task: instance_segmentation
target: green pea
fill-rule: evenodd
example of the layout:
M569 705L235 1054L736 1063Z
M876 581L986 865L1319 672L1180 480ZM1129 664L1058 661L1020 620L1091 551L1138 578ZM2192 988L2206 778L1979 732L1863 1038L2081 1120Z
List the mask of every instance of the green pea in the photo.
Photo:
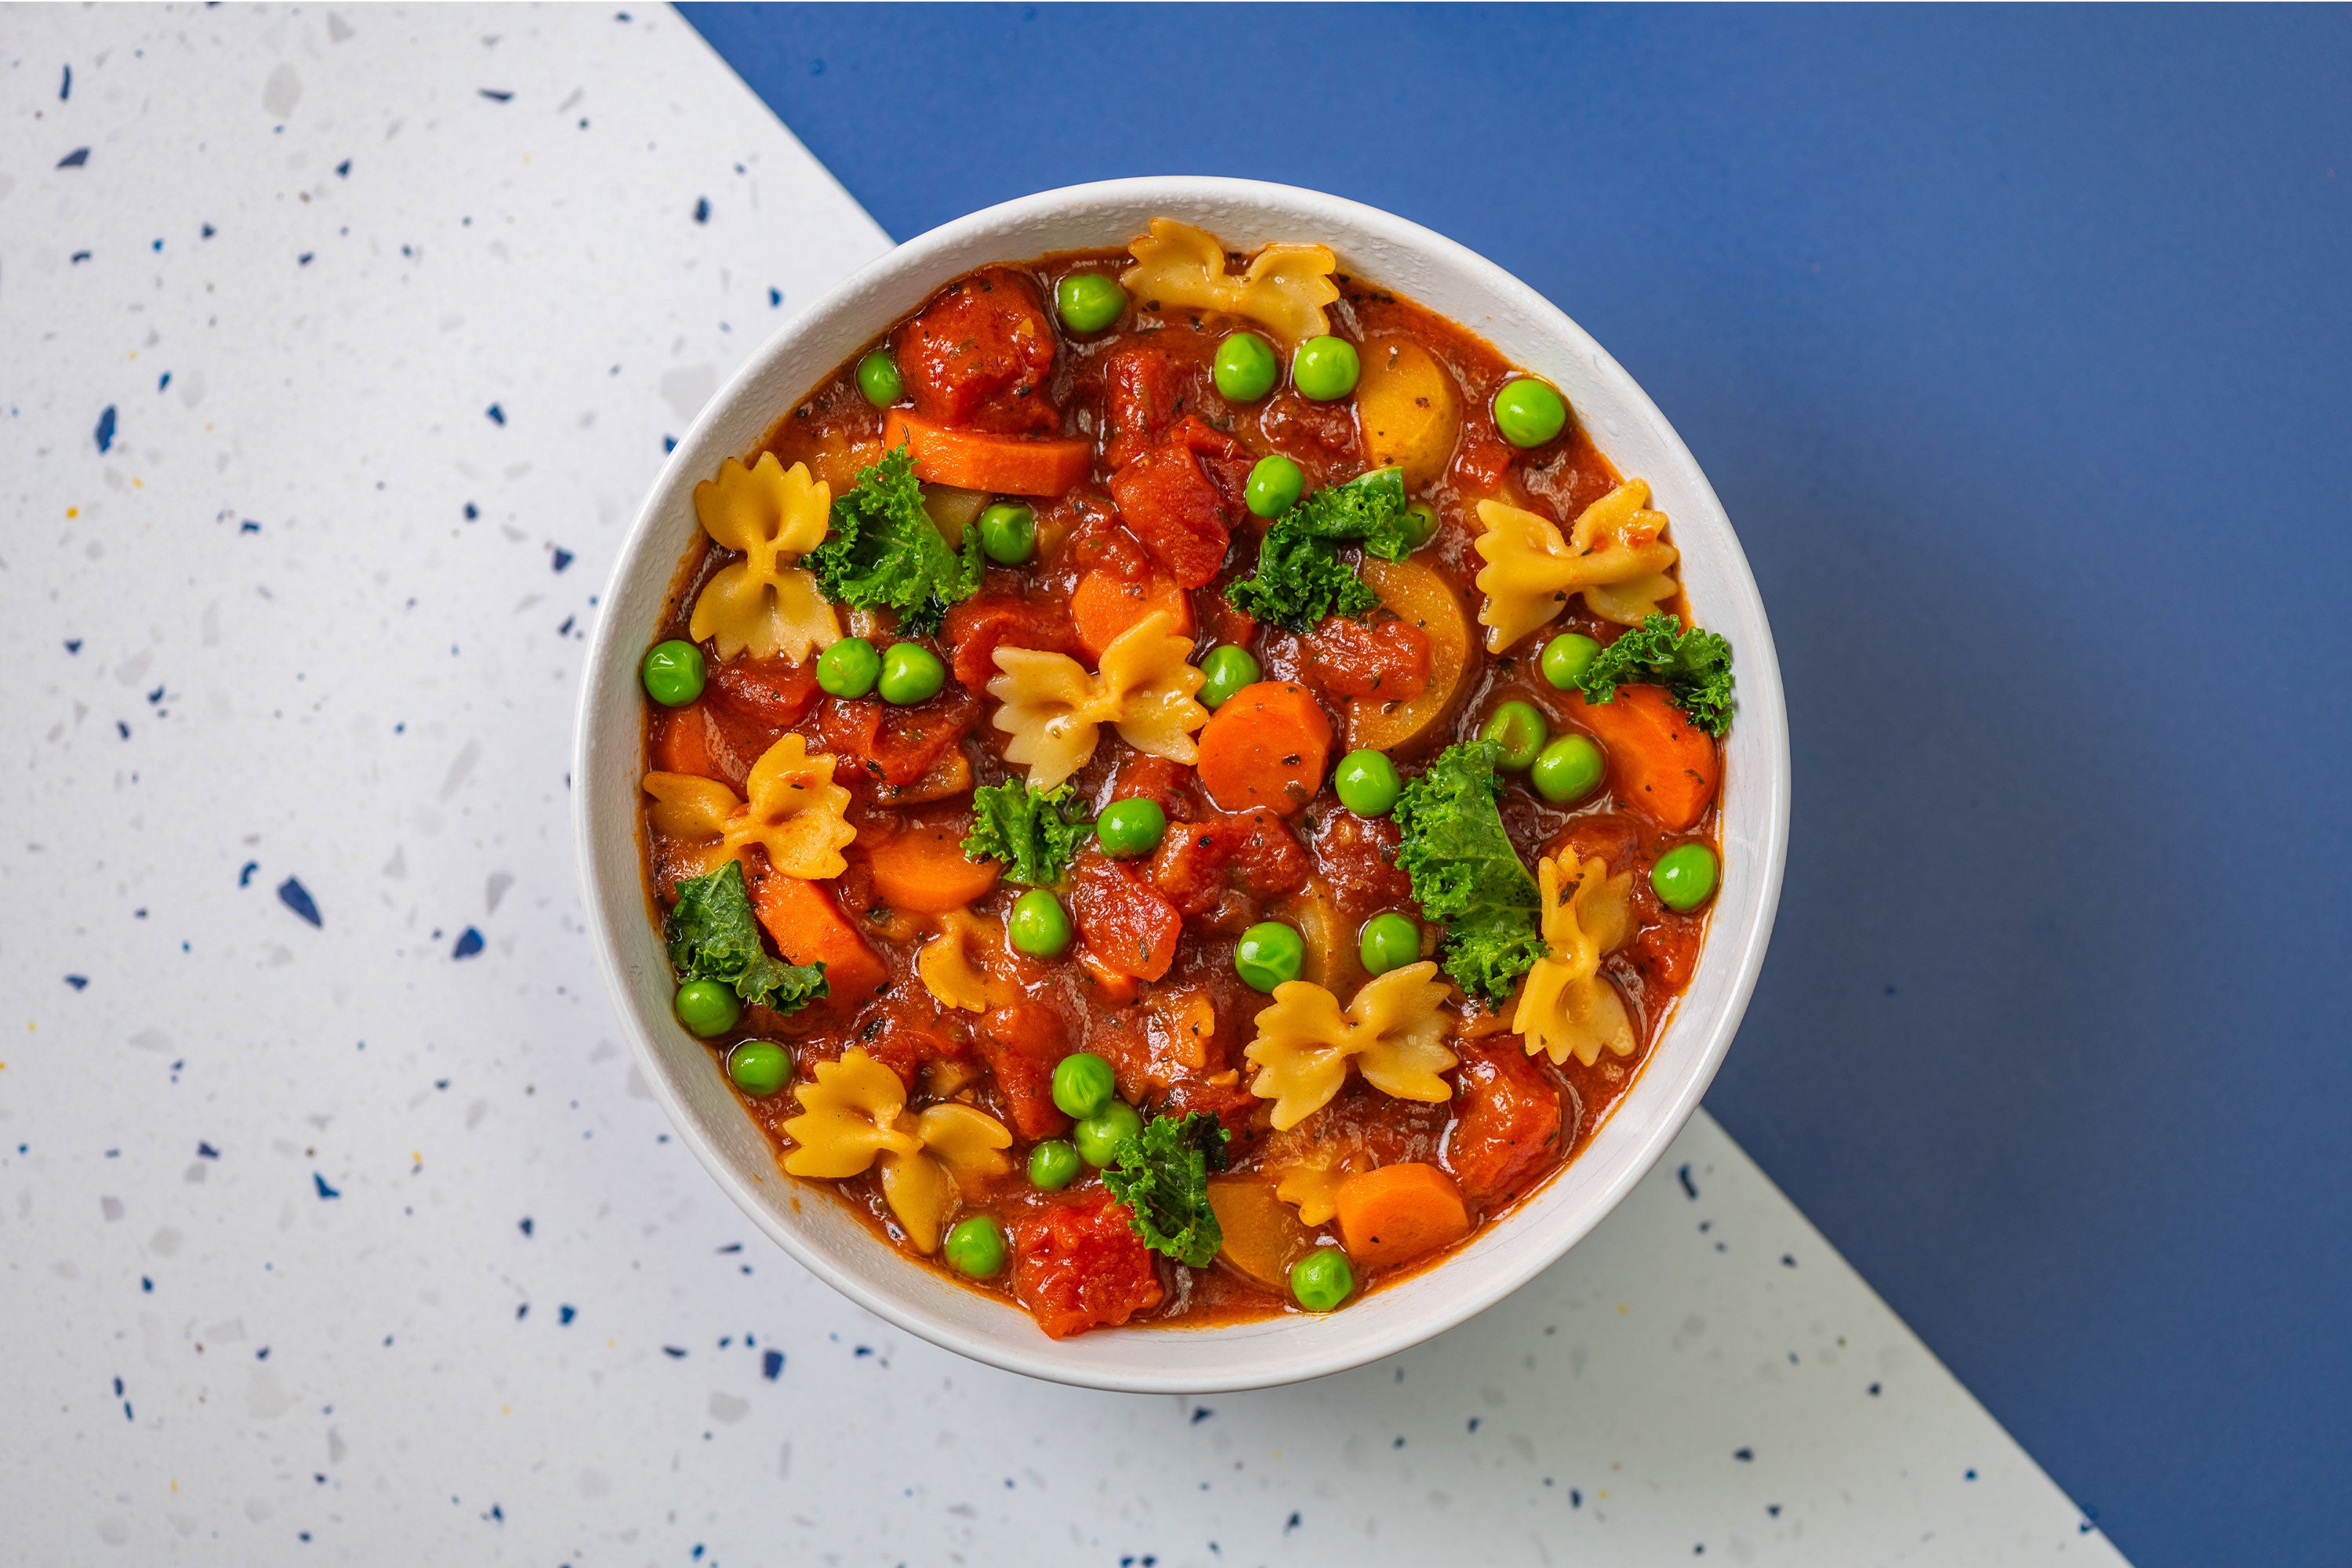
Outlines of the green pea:
M742 1014L741 1001L730 987L718 981L694 980L679 986L673 1005L679 1021L693 1033L705 1038L720 1035L734 1027Z
M743 1092L757 1097L775 1094L791 1078L793 1068L793 1055L785 1046L767 1040L742 1040L727 1056L726 1066L730 1077Z
M1255 516L1270 519L1282 515L1297 504L1305 488L1304 473L1293 459L1276 452L1256 462L1244 483L1244 504Z
M1053 893L1044 889L1033 889L1015 900L1009 921L1009 933L1013 946L1024 953L1043 958L1057 958L1068 948L1074 933L1068 914Z
M1391 761L1377 750L1360 749L1345 755L1334 773L1334 788L1342 805L1360 816L1375 817L1387 815L1394 806L1402 792L1402 781Z
M1559 436L1567 424L1568 407L1560 394L1547 383L1529 377L1521 377L1507 383L1494 397L1493 411L1497 428L1507 441L1521 448L1538 447Z
M1360 956L1365 970L1373 974L1383 973L1421 960L1421 928L1410 917L1395 912L1384 912L1366 922L1360 934Z
M1338 1247L1320 1247L1309 1253L1292 1267L1290 1277L1292 1293L1302 1308L1317 1313L1337 1310L1354 1291L1353 1271L1344 1252Z
M1406 512L1409 527L1409 549L1417 549L1434 535L1438 521L1434 509L1426 501L1413 501L1407 506Z
M1034 511L1026 505L1010 502L998 502L986 507L978 519L982 546L988 558L1008 566L1028 562L1034 551L1036 535Z
M1311 338L1300 346L1294 356L1291 381L1304 397L1319 402L1331 402L1347 396L1356 388L1361 370L1357 349L1344 339L1327 335Z
M886 408L901 401L905 395L904 381L893 357L887 348L877 348L862 358L857 364L856 374L861 393L874 407Z
M1222 342L1213 361L1213 382L1220 395L1229 401L1245 403L1264 398L1274 387L1279 377L1279 363L1271 346L1262 337L1248 331L1234 331Z
M1524 700L1504 702L1491 715L1480 731L1480 740L1496 742L1501 749L1496 766L1510 772L1523 772L1531 766L1546 744L1549 728L1541 711Z
M1555 689L1564 690L1574 688L1601 651L1599 643L1591 637L1576 633L1563 633L1550 640L1542 650L1539 666L1545 678Z
M1136 1110L1123 1101L1113 1099L1096 1115L1078 1121L1072 1135L1077 1152L1088 1164L1099 1169L1114 1162L1120 1141L1141 1134L1141 1120Z
M1007 1247L1002 1228L992 1216L974 1215L958 1222L947 1234L943 1247L945 1259L953 1269L971 1279L989 1279L1001 1272L1006 1261Z
M883 654L877 685L883 700L900 707L920 702L939 693L946 680L946 666L936 654L919 644L903 642L894 644Z
M1066 1188L1082 1173L1082 1158L1070 1142L1049 1139L1035 1145L1029 1157L1028 1169L1031 1183L1041 1190L1055 1191Z
M1125 309L1127 299L1125 291L1112 276L1099 272L1081 272L1065 276L1055 287L1056 304L1065 327L1077 334L1094 334L1114 324Z
M695 701L706 688L706 662L699 647L683 640L672 639L658 644L646 654L640 670L645 689L653 700L667 707L680 707Z
M1097 837L1106 854L1118 858L1129 858L1150 852L1158 847L1166 830L1167 821L1163 808L1150 799L1131 798L1114 802L1102 812L1096 825Z
M1716 890L1718 868L1715 854L1702 843L1684 843L1664 853L1654 865L1651 880L1660 900L1674 910L1687 912L1703 906Z
M1212 710L1220 707L1234 695L1260 679L1261 668L1257 659L1244 648L1228 643L1212 649L1203 658L1201 665L1205 679L1197 700Z
M1101 1056L1089 1052L1076 1052L1061 1058L1052 1074L1051 1091L1055 1106L1071 1118L1082 1120L1098 1114L1117 1095L1115 1075L1109 1063Z
M1569 804L1588 795L1600 783L1605 772L1605 757L1599 745L1583 734L1569 733L1550 742L1539 753L1530 771L1530 782L1538 794L1557 804Z
M1271 993L1280 984L1299 978L1305 957L1305 942L1297 929L1284 922L1268 921L1255 924L1245 930L1235 950L1234 967L1243 980L1259 992Z
M862 637L849 637L834 642L820 654L817 663L817 679L822 690L843 699L862 699L873 689L881 670L882 658L870 641Z

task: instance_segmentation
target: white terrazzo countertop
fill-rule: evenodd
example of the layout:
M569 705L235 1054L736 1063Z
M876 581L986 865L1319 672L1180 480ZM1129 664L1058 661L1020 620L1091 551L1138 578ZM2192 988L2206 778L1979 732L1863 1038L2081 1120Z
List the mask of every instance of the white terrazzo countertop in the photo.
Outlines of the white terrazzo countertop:
M677 17L663 9L112 7L7 10L0 50L0 644L12 673L0 719L0 1562L938 1563L2000 1563L2121 1559L1706 1117L1599 1234L1504 1306L1412 1353L1304 1387L1196 1400L1092 1394L995 1373L889 1331L761 1242L672 1138L619 1046L580 921L564 771L583 633L621 531L674 435L761 336L887 239Z

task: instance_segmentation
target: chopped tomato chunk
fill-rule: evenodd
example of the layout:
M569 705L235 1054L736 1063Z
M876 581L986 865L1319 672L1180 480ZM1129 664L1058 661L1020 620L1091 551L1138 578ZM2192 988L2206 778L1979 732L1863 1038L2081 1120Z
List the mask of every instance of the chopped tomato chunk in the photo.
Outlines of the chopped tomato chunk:
M745 656L718 666L710 683L719 700L741 716L780 732L804 719L821 694L814 658L796 663L779 658L757 658Z
M1199 398L1198 368L1182 364L1163 348L1139 345L1114 352L1100 363L1107 441L1103 459L1109 468L1118 469L1156 445L1161 437Z
M1296 891L1307 882L1311 868L1306 852L1275 812L1261 808L1237 814L1214 814L1202 819L1171 824L1152 862L1152 880L1183 915L1199 915L1214 907L1230 868L1248 891L1263 899Z
M1432 676L1429 640L1421 630L1392 616L1371 624L1333 615L1300 639L1307 674L1325 695L1337 699L1364 698L1381 702L1409 701L1427 689Z
M1469 1199L1488 1209L1512 1196L1534 1172L1561 1152L1563 1122L1560 1093L1526 1054L1518 1036L1498 1036L1490 1039L1457 1042L1461 1061L1457 1095L1463 1107L1447 1152L1449 1165Z
M1024 1142L1056 1137L1068 1130L1071 1121L1051 1100L1051 1079L1054 1068L1067 1052L1066 1036L1058 1015L1038 1004L1024 1001L992 1010L983 1016L976 1043L992 1075L1013 1130Z
M1158 1307L1165 1297L1150 1252L1132 1230L1127 1210L1097 1187L1021 1217L1013 1223L1015 1296L1049 1336L1058 1340L1093 1328L1123 1324L1136 1313Z
M1106 969L1141 980L1157 981L1165 975L1173 962L1182 919L1168 900L1128 866L1089 849L1078 861L1074 899L1076 928L1088 951Z
M981 710L979 701L961 688L950 688L927 701L905 708L886 704L877 699L830 699L820 712L818 725L824 746L837 757L835 782L856 789L861 778L896 786L908 784L922 777L946 751L957 744L978 721Z
M1229 544L1237 491L1220 487L1203 465L1203 458L1240 461L1241 447L1190 416L1171 430L1156 446L1125 464L1111 478L1108 488L1124 521L1181 586L1192 589L1209 582L1222 567Z
M1002 433L1033 433L1058 427L1060 416L1045 392L1055 353L1055 336L1034 284L1021 275L1003 268L988 268L959 281L933 300L901 332L894 358L917 408L928 419Z
M939 639L952 650L951 668L958 680L975 693L984 691L987 682L1000 674L992 658L997 647L1009 646L1067 653L1074 647L1068 616L1057 607L1006 595L990 595L965 601L948 612Z

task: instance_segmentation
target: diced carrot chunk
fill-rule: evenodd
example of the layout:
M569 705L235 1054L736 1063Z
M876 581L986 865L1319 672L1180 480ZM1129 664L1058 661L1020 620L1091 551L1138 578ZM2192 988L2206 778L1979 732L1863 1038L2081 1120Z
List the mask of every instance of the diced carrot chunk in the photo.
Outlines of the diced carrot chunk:
M1093 463L1093 447L1089 439L1001 435L940 425L904 409L892 408L885 415L885 449L908 444L916 475L925 481L995 493L1039 497L1062 496L1085 479Z
M1696 826L1715 798L1720 780L1720 759L1716 741L1673 704L1664 688L1644 684L1621 686L1610 703L1590 703L1573 690L1565 695L1572 719L1590 730L1607 753L1610 785L1619 805L1674 832Z
M875 993L888 977L884 964L839 910L831 894L821 884L768 870L759 878L753 892L755 910L764 928L787 960L799 964L823 963L829 991L824 1003L835 1012L845 1015Z
M1217 710L1198 737L1197 775L1219 806L1234 813L1262 805L1286 816L1303 807L1320 788L1332 741L1330 723L1307 689L1293 681L1261 681L1240 690Z
M1090 662L1099 659L1102 653L1117 637L1153 613L1168 614L1175 635L1190 636L1193 624L1186 592L1157 573L1133 583L1104 569L1095 569L1080 578L1070 601L1070 614L1078 646Z
M1342 1182L1335 1195L1338 1221L1350 1259L1369 1268L1395 1268L1461 1239L1472 1228L1468 1213L1456 1183L1434 1165L1408 1162L1358 1173Z

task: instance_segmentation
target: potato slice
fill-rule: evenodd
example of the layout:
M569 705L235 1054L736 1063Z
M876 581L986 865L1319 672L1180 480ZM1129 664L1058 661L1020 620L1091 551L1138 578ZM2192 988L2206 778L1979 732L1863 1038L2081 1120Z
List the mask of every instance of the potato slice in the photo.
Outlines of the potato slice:
M1289 1268L1315 1245L1315 1233L1300 1223L1295 1211L1277 1197L1273 1185L1259 1175L1213 1177L1208 1184L1208 1198L1223 1234L1219 1257L1242 1275L1272 1290L1287 1291Z
M1359 416L1373 468L1399 465L1409 491L1435 480L1444 471L1453 451L1460 423L1460 398L1450 373L1424 348L1408 337L1386 337L1367 341L1360 353L1361 373L1355 396Z
M1364 560L1360 575L1378 594L1382 605L1429 639L1431 682L1421 695L1404 702L1380 702L1360 698L1350 701L1348 726L1348 746L1391 752L1430 736L1453 706L1468 667L1471 646L1470 625L1458 595L1435 570L1416 561L1391 563L1374 559Z
M1319 875L1311 877L1306 888L1277 905L1277 915L1298 930L1306 945L1300 978L1326 987L1339 995L1349 995L1364 978L1358 949L1358 932L1348 924L1328 883Z

